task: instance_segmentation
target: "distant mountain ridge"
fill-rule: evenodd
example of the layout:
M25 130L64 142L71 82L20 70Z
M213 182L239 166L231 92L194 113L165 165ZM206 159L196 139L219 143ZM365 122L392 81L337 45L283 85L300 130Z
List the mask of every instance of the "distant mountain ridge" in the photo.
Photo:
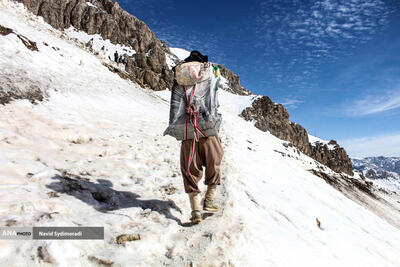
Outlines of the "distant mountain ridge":
M386 179L390 177L400 180L400 157L386 157L380 156L378 157L368 157L361 159L352 159L353 168L362 172L365 177L371 179Z

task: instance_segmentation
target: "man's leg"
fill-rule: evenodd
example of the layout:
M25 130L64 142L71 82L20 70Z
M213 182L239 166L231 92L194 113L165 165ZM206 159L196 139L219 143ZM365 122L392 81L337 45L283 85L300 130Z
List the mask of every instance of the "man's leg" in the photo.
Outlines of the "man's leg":
M217 211L218 208L213 202L214 197L216 189L216 186L220 184L221 171L220 167L223 155L224 154L220 140L218 136L209 136L200 146L200 154L205 164L206 169L205 174L205 179L204 183L208 186L204 202L203 209L209 211Z
M201 222L200 204L198 182L202 177L203 173L202 166L202 162L198 152L199 144L197 143L194 144L195 146L193 158L191 164L189 168L189 174L187 173L188 165L189 160L192 146L192 140L184 140L181 145L181 152L180 156L181 168L185 191L189 197L190 204L192 211L191 216L192 214L191 222L196 223Z

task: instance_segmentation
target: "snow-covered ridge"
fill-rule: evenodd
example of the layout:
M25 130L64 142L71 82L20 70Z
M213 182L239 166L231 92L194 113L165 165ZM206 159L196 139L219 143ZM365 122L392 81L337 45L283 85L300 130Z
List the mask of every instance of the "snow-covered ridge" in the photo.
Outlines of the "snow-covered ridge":
M335 149L335 145L328 143L331 141L327 141L311 135L309 133L308 135L309 141L311 145L315 146L316 143L320 143L327 146L329 148L327 149L333 150Z
M169 109L169 91L155 92L144 89L112 73L101 64L101 59L67 39L39 18L31 16L20 4L7 0L0 0L0 24L14 29L38 44L39 52L27 50L20 40L11 36L0 36L0 78L10 77L13 84L35 82L50 93L48 100L36 105L20 99L0 108L0 226L105 226L105 240L97 241L42 240L20 241L0 240L0 266L97 266L101 264L120 266L186 266L190 265L211 266L399 266L400 230L348 198L306 170L318 167L315 161L292 149L284 146L285 142L254 128L252 124L238 117L238 112L251 101L251 97L243 97L220 91L221 112L223 116L221 136L225 153L222 167L223 179L217 193L217 202L223 210L207 217L200 225L189 227L187 223L190 213L187 196L183 191L179 167L179 142L161 134L167 126ZM122 233L140 233L141 240L118 245L114 239Z
M314 143L319 142L325 144L329 143L328 142L328 141L320 139L320 138L313 136L309 134L308 135L308 136L310 143Z

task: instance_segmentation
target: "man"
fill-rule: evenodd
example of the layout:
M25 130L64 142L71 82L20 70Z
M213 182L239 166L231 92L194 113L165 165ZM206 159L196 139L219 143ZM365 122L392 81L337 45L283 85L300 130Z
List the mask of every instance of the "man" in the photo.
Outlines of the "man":
M172 136L181 141L180 162L185 191L188 194L191 208L191 219L192 223L198 223L202 220L200 204L200 192L198 184L203 175L203 165L205 168L205 178L204 183L208 186L203 204L203 210L210 211L217 211L218 208L213 201L217 185L220 184L221 171L220 166L224 152L222 148L220 139L218 136L221 120L221 114L218 113L218 106L217 91L220 80L218 67L213 67L208 61L208 57L203 55L197 51L192 51L189 57L184 60L184 63L179 65L174 68L175 76L174 85L171 98L171 105L169 126L164 133Z
M114 56L114 60L117 64L118 62L118 60L119 56L117 51L115 51Z

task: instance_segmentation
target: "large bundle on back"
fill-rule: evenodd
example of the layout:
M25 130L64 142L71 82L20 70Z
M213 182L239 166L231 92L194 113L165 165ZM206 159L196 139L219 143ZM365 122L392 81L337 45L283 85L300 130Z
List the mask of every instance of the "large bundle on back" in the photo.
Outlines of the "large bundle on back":
M218 105L217 92L220 79L218 70L209 63L195 62L190 62L184 63L176 67L175 76L175 82L172 90L169 125L163 135L170 135L174 137L178 140L197 139L200 137L213 136L218 135L221 122L221 114L218 113Z

